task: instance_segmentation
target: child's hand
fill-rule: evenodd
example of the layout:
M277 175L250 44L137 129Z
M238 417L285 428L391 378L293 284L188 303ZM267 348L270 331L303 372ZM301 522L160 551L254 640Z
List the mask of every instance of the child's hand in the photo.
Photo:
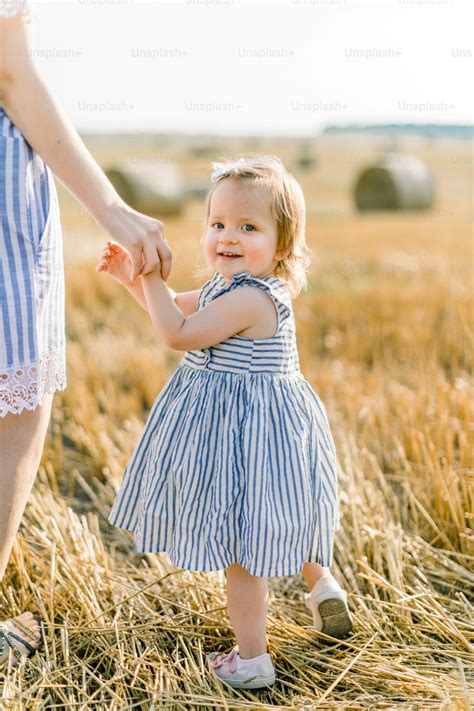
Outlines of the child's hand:
M96 266L96 271L106 271L110 276L123 285L127 287L133 285L130 277L132 269L132 261L128 252L117 243L108 241L107 246L103 251L102 257Z

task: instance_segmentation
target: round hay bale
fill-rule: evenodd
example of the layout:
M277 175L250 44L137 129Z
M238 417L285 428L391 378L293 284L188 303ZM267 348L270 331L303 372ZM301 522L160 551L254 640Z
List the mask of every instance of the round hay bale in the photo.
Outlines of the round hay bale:
M308 152L306 152L299 155L297 159L297 163L300 168L304 170L309 169L315 166L316 162L316 157Z
M175 164L136 165L126 161L115 166L111 166L105 171L107 176L121 197L133 208L151 216L178 214L182 212L186 198L186 189L181 172Z
M422 160L415 156L396 153L388 153L372 166L366 167L357 177L354 187L354 197L356 206L359 211L380 210L409 210L426 209L432 207L434 196L434 181L431 171Z
M302 142L299 147L298 153L296 157L296 162L299 168L304 170L308 170L316 165L317 161L314 151L314 144L309 142Z
M186 189L188 197L192 198L203 199L205 198L209 189L210 185L208 178L196 178L187 181Z

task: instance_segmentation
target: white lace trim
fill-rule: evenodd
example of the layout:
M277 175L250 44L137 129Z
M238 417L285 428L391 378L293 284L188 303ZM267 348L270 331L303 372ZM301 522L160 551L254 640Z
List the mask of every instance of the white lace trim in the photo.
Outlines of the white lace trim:
M5 417L8 413L19 414L24 410L33 410L41 404L45 393L53 393L57 390L64 390L66 386L65 356L63 352L53 351L44 355L39 362L24 364L5 370L0 370L0 417Z
M27 0L0 0L0 17L10 17L20 12L29 12L29 9Z

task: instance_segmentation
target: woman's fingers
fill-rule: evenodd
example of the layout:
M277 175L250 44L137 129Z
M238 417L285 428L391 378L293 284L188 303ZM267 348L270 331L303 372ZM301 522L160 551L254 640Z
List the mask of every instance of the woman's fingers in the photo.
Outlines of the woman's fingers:
M141 248L138 246L133 248L130 252L131 263L131 271L130 278L133 283L141 272L143 267L143 256Z
M163 240L159 242L155 241L151 243L145 243L143 249L143 255L144 263L140 274L147 274L151 272L156 268L160 268L161 276L164 280L168 277L171 272L172 255L170 250L166 243ZM163 262L165 259L165 265Z
M147 274L155 270L159 266L160 262L159 255L156 248L152 245L147 244L144 246L143 261L143 266L141 274Z
M169 276L171 272L172 266L172 253L168 245L166 238L163 236L156 248L158 252L160 263L161 261L161 273L162 279L166 281Z
M144 262L141 272L143 274L147 274L160 267L162 279L166 279L169 275L171 271L171 262L172 256L165 237L164 236L164 228L163 224L160 220L152 219L149 224L146 235L142 243Z

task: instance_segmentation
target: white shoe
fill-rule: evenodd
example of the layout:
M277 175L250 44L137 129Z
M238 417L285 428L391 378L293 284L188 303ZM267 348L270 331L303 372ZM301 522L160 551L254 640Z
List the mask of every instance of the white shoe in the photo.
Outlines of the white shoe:
M264 653L258 656L248 659L241 659L239 655L238 646L237 644L229 654L218 654L216 651L206 655L209 668L220 681L234 688L252 689L270 686L275 683L275 672L271 658L269 653Z
M352 622L350 612L347 603L347 594L341 587L334 577L330 576L324 576L317 581L310 592L304 594L305 605L312 613L314 625L315 629L337 639L341 639L347 636L350 632L352 628Z

